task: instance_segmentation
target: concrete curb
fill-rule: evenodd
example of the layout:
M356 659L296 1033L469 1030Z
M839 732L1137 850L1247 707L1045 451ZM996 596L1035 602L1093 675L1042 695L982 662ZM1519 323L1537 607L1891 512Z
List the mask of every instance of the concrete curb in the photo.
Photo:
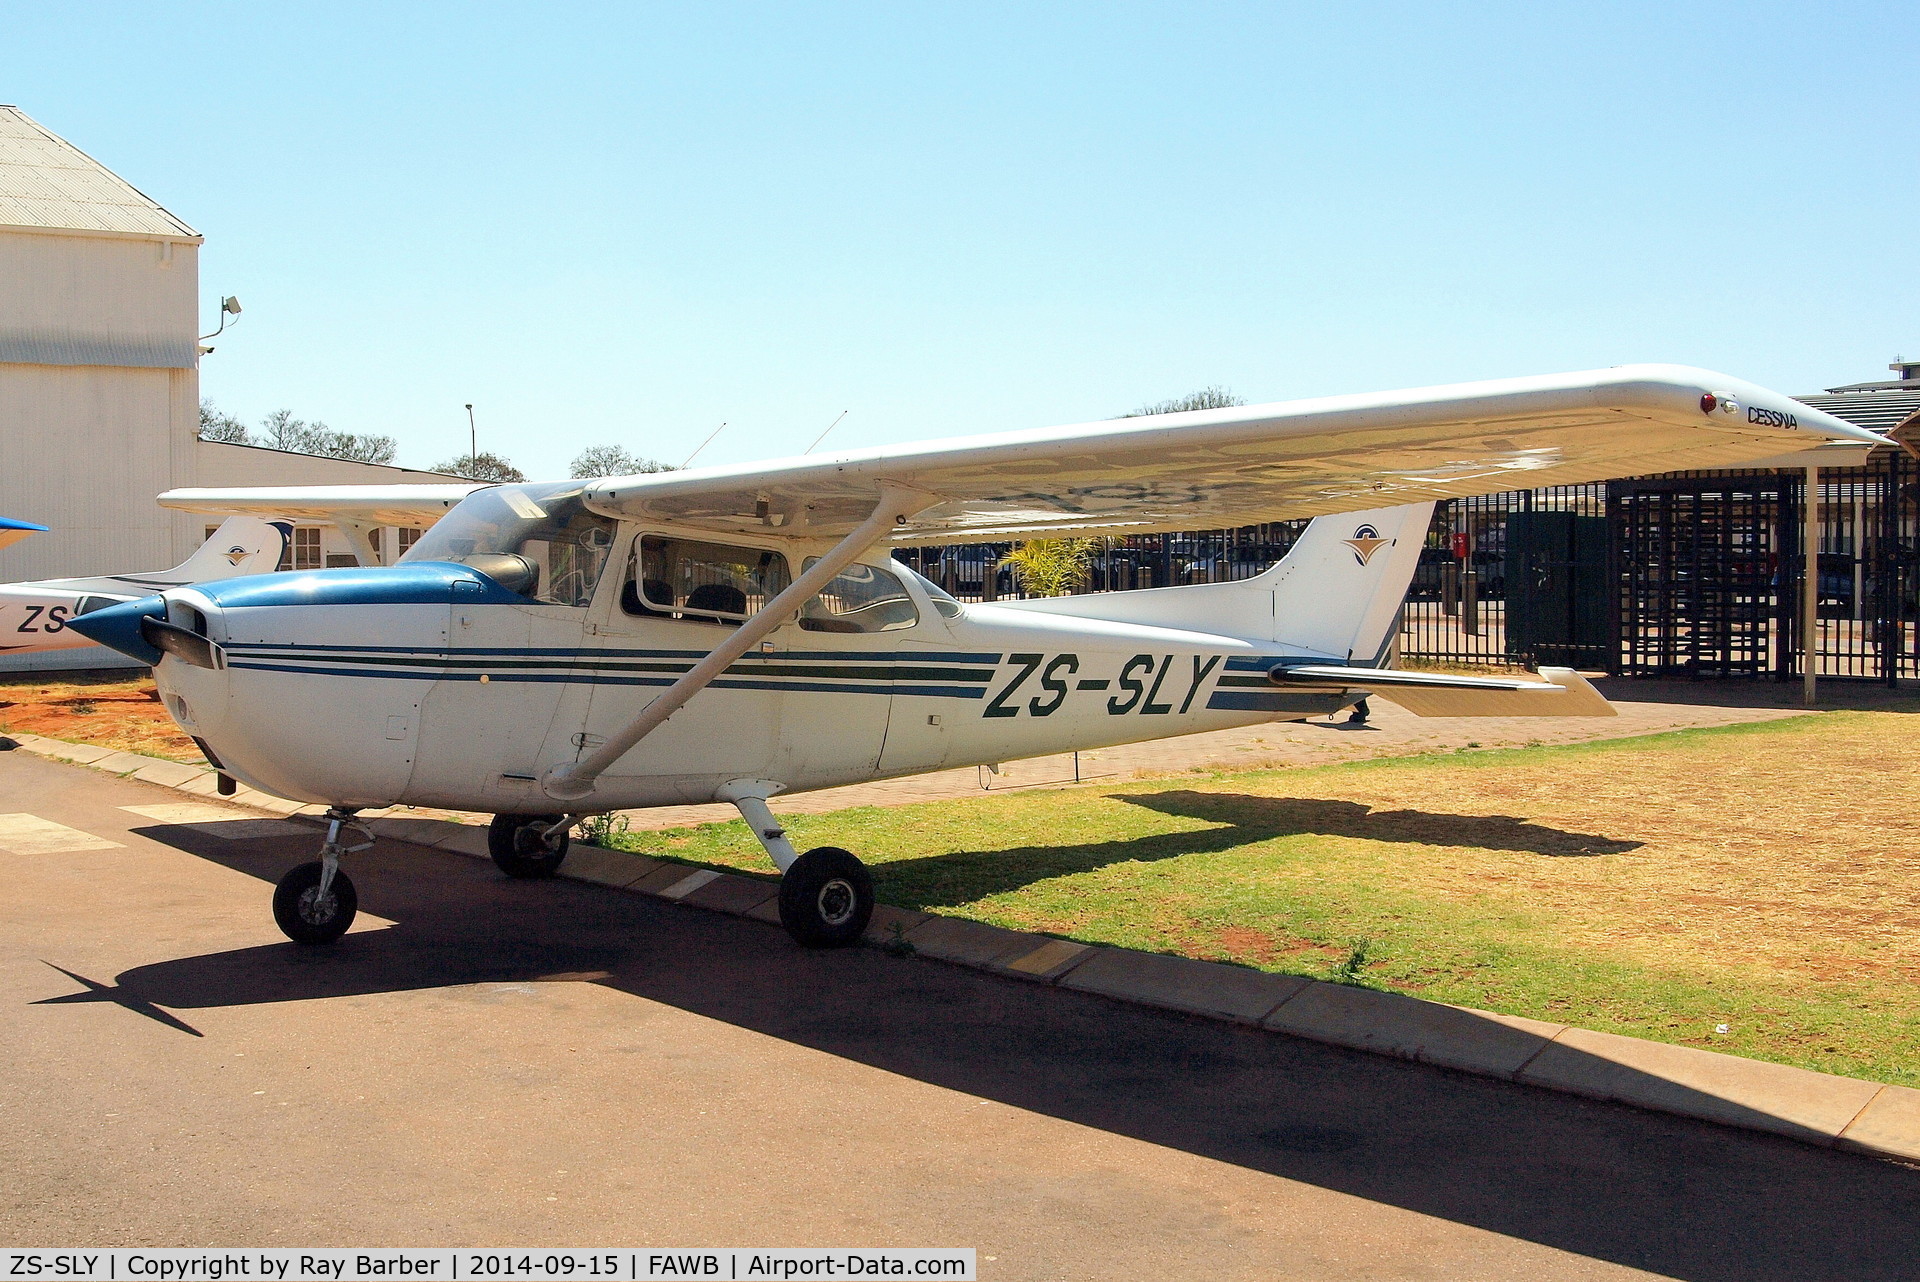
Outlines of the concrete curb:
M1782 1136L1825 1147L1920 1163L1920 1091L1693 1048L1432 1002L1405 995L1185 958L1082 943L882 905L865 932L866 942L988 972L1558 1091ZM576 843L561 872L570 879L659 897L701 909L777 924L778 882ZM132 777L199 797L213 795L213 770L25 734L13 736L23 751ZM445 820L390 814L371 819L375 834L471 857L488 858L486 829ZM317 816L322 810L244 788L225 801L285 816Z

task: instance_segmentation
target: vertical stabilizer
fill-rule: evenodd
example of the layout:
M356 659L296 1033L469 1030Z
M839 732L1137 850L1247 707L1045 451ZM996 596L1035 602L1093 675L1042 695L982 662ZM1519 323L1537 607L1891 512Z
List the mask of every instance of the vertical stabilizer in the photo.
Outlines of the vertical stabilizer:
M1434 508L1432 502L1315 517L1285 558L1254 582L1273 591L1274 640L1291 649L1366 666L1378 666L1384 659L1398 614L1415 571Z
M290 526L283 522L268 522L257 517L241 515L227 518L198 550L184 562L172 569L127 577L159 584L182 585L271 572L278 567L290 537Z

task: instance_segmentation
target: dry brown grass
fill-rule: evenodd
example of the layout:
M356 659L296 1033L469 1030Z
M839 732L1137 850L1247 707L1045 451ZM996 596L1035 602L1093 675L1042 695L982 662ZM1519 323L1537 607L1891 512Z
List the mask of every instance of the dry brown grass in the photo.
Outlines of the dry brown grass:
M150 676L127 680L49 682L0 686L0 733L27 733L189 762L203 761L202 755L189 738L180 732L159 702Z
M1920 805L1920 718L1895 712L1843 712L1766 726L1764 735L1730 732L1683 736L1661 753L1630 757L1615 751L1502 754L1485 769L1463 769L1471 754L1426 767L1320 772L1312 795L1368 805L1367 825L1393 843L1372 850L1382 875L1406 889L1441 898L1492 896L1529 910L1548 909L1564 924L1568 941L1664 967L1743 966L1825 980L1869 977L1920 982L1920 839L1913 827ZM1611 842L1603 857L1521 858L1488 846L1458 844L1461 820L1483 826L1502 817Z

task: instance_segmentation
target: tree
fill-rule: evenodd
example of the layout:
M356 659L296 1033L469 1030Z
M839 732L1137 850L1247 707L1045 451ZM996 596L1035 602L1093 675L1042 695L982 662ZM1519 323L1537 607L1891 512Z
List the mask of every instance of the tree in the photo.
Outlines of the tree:
M200 404L200 416L199 437L204 440L246 445L251 443L251 436L245 425L238 419L221 412L210 399L203 399Z
M1120 417L1133 417L1233 407L1246 404L1244 399L1219 386L1211 386L1184 396L1140 407Z
M515 483L525 482L528 478L504 458L496 454L486 451L459 457L437 465L433 470L480 481Z
M1047 597L1066 595L1090 582L1093 558L1098 550L1111 550L1117 540L1106 538L1053 538L1029 539L1018 544L996 564L1011 569L1021 590L1028 596ZM1185 396L1140 407L1121 418L1231 407L1245 404L1244 400L1220 386L1210 386Z
M393 437L334 431L321 422L309 424L294 417L292 411L283 408L262 419L259 437L255 436L236 418L221 412L209 398L200 402L200 439L245 445L254 445L285 451L372 464L391 464L397 452L397 444Z
M292 411L281 408L262 419L259 443L273 449L372 464L391 464L397 452L397 444L391 436L363 435L332 430L323 422L308 423L294 417Z
M620 476L676 470L672 465L635 455L621 445L598 445L586 448L571 463L570 476L575 479Z
M391 464L397 452L397 444L393 437L330 431L322 424L316 424L309 436L305 453L363 463L383 465Z
M304 421L295 418L290 409L281 409L267 415L261 422L261 443L269 448L293 452L306 452L299 447L305 444L310 428Z
M1099 541L1092 538L1036 538L1020 542L997 563L996 568L1011 568L1022 592L1031 597L1052 597L1068 595L1076 588L1084 586L1090 580L1092 558Z

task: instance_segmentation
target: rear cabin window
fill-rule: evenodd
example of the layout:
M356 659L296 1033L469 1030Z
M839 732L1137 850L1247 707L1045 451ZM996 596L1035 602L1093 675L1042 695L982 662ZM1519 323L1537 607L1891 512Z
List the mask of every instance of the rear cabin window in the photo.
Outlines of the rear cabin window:
M636 617L672 617L712 623L738 623L760 609L790 582L787 560L778 552L677 538L641 536L629 561L621 598L622 611Z
M917 609L898 576L878 566L856 564L832 579L821 593L808 601L801 614L800 625L804 630L820 632L873 633L910 629L918 623Z

